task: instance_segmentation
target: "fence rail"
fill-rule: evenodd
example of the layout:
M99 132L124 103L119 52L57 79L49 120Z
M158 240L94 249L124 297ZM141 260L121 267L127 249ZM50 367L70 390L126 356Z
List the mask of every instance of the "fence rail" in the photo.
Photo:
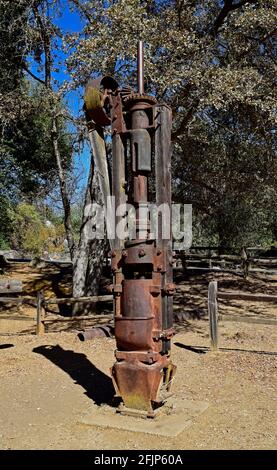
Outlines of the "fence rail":
M19 298L13 297L0 297L0 303L13 304L28 304L37 308L36 321L36 334L41 334L45 332L45 322L67 322L88 320L97 319L111 319L113 315L85 315L65 317L59 315L47 314L46 309L47 305L60 304L94 303L101 302L111 302L113 299L113 295L107 295L86 297L70 298L45 298L42 292L38 292L36 299L28 297L23 297ZM0 319L30 320L30 317L20 315L14 316L0 315Z
M208 309L210 333L210 340L211 350L215 351L218 350L218 321L220 320L238 322L254 323L258 324L273 325L277 325L277 319L263 318L255 318L243 316L229 315L219 315L218 308L218 299L225 299L246 300L256 302L256 301L277 303L277 295L257 294L234 292L218 292L218 286L217 281L210 281L208 289Z

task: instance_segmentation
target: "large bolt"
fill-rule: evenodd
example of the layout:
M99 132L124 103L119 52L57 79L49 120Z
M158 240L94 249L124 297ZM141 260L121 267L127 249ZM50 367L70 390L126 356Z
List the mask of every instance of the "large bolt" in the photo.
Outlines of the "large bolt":
M175 291L175 285L173 283L170 283L166 284L166 285L164 289L165 294L169 295L173 295Z
M126 258L128 256L128 252L126 250L122 250L122 257Z
M112 284L110 284L106 286L106 292L112 293L113 291L114 285Z
M138 253L139 257L141 257L145 256L145 251L142 249L140 249Z

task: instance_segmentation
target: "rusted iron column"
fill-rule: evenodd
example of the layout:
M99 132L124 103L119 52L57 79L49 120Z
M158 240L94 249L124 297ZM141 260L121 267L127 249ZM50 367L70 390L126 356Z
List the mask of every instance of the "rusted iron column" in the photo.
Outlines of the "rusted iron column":
M169 108L162 106L157 106L154 97L143 94L143 72L142 47L141 42L138 48L139 52L138 63L138 83L139 93L132 92L123 97L123 106L125 113L125 122L123 126L114 125L119 115L113 120L113 135L117 134L119 126L130 141L130 161L131 181L128 199L136 208L136 240L125 241L124 248L115 250L112 254L112 269L116 277L122 281L120 285L117 281L114 287L115 298L119 299L115 312L116 362L112 369L112 376L118 396L122 397L124 405L120 410L129 412L135 410L154 418L156 408L162 404L170 387L175 368L170 360L170 339L173 334L172 323L172 304L173 286L172 281L171 236L164 241L160 230L158 240L149 239L149 218L147 214L149 177L156 167L156 200L158 204L171 202L170 191L170 148L171 114ZM120 164L119 154L113 154L113 166ZM153 165L152 156L154 149L156 154L155 165Z
M115 353L116 361L111 370L113 380L117 395L121 397L123 402L120 411L154 417L156 409L164 402L170 387L175 370L170 358L170 340L173 334L172 321L173 298L171 232L164 237L160 218L157 238L151 238L149 212L149 184L156 185L151 191L158 206L166 204L171 215L170 141L171 131L171 109L163 104L157 104L155 98L144 93L143 62L143 45L141 40L138 45L138 91L136 92L129 87L120 88L117 82L110 77L100 78L88 83L85 96L86 117L101 126L112 125L112 193L114 197L116 210L127 201L135 207L135 239L123 240L116 234L111 255L111 260L113 275L113 285L116 349ZM115 225L122 221L125 216L124 211L115 215ZM171 226L170 216L166 223Z

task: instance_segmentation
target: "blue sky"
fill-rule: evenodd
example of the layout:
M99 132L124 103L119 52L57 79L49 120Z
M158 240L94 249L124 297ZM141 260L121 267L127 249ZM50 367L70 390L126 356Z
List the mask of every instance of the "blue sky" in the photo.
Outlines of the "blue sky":
M55 18L54 22L61 30L63 34L82 31L83 25L83 21L79 14L75 11L70 11L67 0L63 0L61 3L62 8L61 15ZM86 145L81 155L76 155L74 165L76 168L76 173L82 175L80 183L80 188L86 184L90 163L90 148ZM82 112L83 100L83 89L69 92L66 97L66 102L69 109L73 115L78 116ZM53 74L53 78L60 84L69 79L69 76L67 72L65 63L66 57L62 49L62 43L59 39L59 44L61 47L56 51L57 53L56 65L59 70ZM39 77L40 73L35 62L31 58L30 65L31 71Z

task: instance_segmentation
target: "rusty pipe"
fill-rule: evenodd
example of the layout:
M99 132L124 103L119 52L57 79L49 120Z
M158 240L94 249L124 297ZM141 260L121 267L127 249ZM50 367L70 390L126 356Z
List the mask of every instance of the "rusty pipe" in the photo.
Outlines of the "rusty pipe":
M142 95L144 94L144 58L143 41L139 40L141 41L138 41L137 52L137 81L138 93Z
M89 340L100 337L110 337L114 336L114 327L109 325L105 325L105 326L98 327L94 327L88 330L83 331L77 334L78 337L82 342L88 340Z

